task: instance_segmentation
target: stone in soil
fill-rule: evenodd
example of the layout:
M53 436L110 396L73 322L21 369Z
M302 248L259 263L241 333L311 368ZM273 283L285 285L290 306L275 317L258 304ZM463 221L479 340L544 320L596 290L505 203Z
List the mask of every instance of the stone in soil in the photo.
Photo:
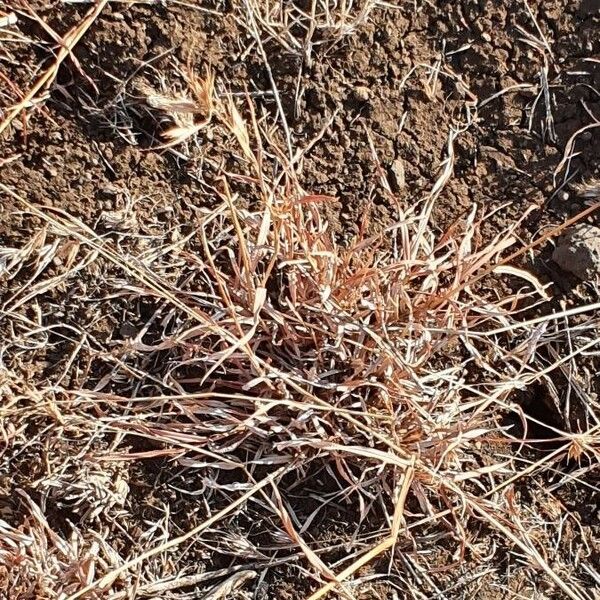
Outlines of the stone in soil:
M564 235L559 238L558 243L553 253L553 259L560 268L570 273L583 280L592 278L600 273L600 227L593 226L588 224L579 224L568 230Z

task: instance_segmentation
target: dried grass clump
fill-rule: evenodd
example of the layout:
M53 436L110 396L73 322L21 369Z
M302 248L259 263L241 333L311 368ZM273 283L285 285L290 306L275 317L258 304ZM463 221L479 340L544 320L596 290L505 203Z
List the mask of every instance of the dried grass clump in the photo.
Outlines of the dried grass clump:
M360 26L367 22L369 16L376 8L398 8L392 4L377 0L313 0L308 3L295 2L283 3L268 1L244 0L238 4L241 13L240 24L244 27L248 27L255 35L259 30L264 33L265 41L274 41L290 54L301 56L310 67L315 50L323 49L328 50L340 43L348 36L356 32Z
M107 566L107 562L100 549L104 545L101 537L96 541L84 540L82 533L74 526L68 539L50 527L40 507L35 504L33 500L24 494L23 499L30 509L30 514L18 529L0 519L0 531L3 546L0 550L0 571L3 581L5 598L50 598L65 597L76 592L94 579L97 562L104 570Z
M596 178L592 178L586 181L585 181L573 186L576 193L580 196L588 198L596 198L600 197L600 180Z
M502 418L520 410L510 402L513 393L548 378L582 352L595 352L597 321L570 328L569 312L526 320L521 311L546 300L546 290L530 273L505 265L518 223L488 243L481 243L480 229L487 216L474 207L466 222L440 234L430 225L431 208L452 173L454 131L449 135L448 156L430 196L398 212L397 223L380 234L370 235L368 207L358 235L347 245L338 245L323 214L329 198L305 192L297 179L303 152L289 158L266 120L258 120L249 102L240 112L232 98L216 97L212 80L196 89L211 90L209 118L200 126L219 128L237 148L235 169L224 170L213 191L221 206L199 214L193 235L158 251L135 256L59 210L40 210L4 187L24 209L47 221L57 239L72 240L91 251L82 265L69 264L62 278L48 280L44 292L86 268L96 278L107 272L100 264L119 268L121 277L103 281L104 293L155 299L161 339L146 339L147 328L116 349L95 354L112 367L76 388L39 381L38 394L46 400L51 395L57 421L80 438L96 439L85 455L85 464L110 460L163 456L200 479L207 518L186 532L172 533L168 526L121 554L103 547L110 559L91 561L100 548L92 525L85 540L58 538L32 500L25 500L31 515L20 527L9 526L0 556L11 582L38 581L39 597L77 598L98 589L116 599L139 576L147 590L156 576L170 582L175 575L168 553L209 536L238 557L234 568L248 569L248 551L258 571L281 559L283 550L312 577L313 600L333 591L338 597L354 597L351 581L369 563L388 552L395 575L407 586L431 585L437 563L428 548L434 543L449 548L448 571L459 568L466 555L480 556L483 575L495 550L483 547L490 529L530 562L560 593L572 598L587 598L574 573L568 583L554 570L537 541L535 516L527 514L526 527L518 518L513 483L554 464L570 452L597 456L597 421L594 404L582 433L555 431L561 448L536 463L524 465L509 451L517 446ZM61 472L56 464L36 486L43 498L75 504L89 521L127 505L127 483L86 470ZM332 504L346 511L354 528L344 558L332 563L315 529ZM251 510L262 513L271 545L262 551L226 529L229 517ZM522 278L524 287L517 294L495 293L488 276ZM23 410L10 406L1 418L23 434ZM542 362L565 335L570 339L570 353ZM185 286L169 265L182 263L194 281L193 289ZM4 306L4 314L15 320L25 302ZM30 393L28 401L34 411L42 402ZM131 450L132 440L144 441L144 449ZM42 553L50 563L39 573ZM128 393L111 392L108 381ZM7 253L13 269L17 252Z

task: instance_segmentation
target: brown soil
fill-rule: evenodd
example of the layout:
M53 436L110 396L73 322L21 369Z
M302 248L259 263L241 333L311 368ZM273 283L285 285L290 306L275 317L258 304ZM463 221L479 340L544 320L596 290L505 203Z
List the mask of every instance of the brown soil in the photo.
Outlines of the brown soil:
M450 138L455 159L453 175L433 209L439 231L464 220L474 204L484 211L499 209L483 233L490 238L532 207L536 209L518 231L524 242L584 208L586 200L574 195L570 185L600 174L600 129L590 129L578 136L568 168L558 169L571 136L600 116L600 4L594 0L530 2L535 21L523 2L462 0L454 2L399 2L396 8L377 8L352 33L337 41L318 31L309 59L291 53L280 40L263 41L294 148L310 148L302 161L302 185L308 192L336 197L324 209L339 241L347 240L363 225L377 234L397 219L398 208L419 200L434 187L448 155ZM172 152L158 149L160 133L143 103L143 89L183 88L183 80L173 65L193 64L199 74L210 65L223 89L252 95L260 111L278 114L269 74L252 35L239 24L229 1L210 0L197 9L179 5L110 3L73 52L82 69L67 59L43 107L29 110L26 127L17 119L0 147L0 181L35 203L62 209L110 236L110 214L124 210L132 215L127 228L140 249L188 234L199 212L215 203L214 191L205 184L231 157L218 138L200 137L199 142ZM49 349L28 363L29 377L40 371L68 388L89 377L97 382L110 371L112 362L97 364L95 350L105 344L113 348L143 326L157 307L140 303L123 323L127 298L104 297L97 289L95 310L71 301L94 283L87 273L80 280L38 296L40 311L49 316L44 325L62 324ZM19 9L17 30L38 44L0 42L0 72L14 87L3 86L0 101L6 107L14 104L48 62L53 42L36 21L25 14L30 9L62 35L83 17L89 5L36 2L0 3L0 12ZM580 476L588 488L569 483L547 497L526 489L515 492L546 506L549 521L568 514L554 568L571 576L569 552L590 552L599 557L598 476L587 470ZM128 531L160 517L167 502L182 533L205 517L202 506L190 512L185 488L191 481L170 481L168 462L139 462L127 468L136 512L124 526ZM471 583L469 561L492 550L495 533L484 547L473 548L458 571L463 577L443 598L563 597L561 593L531 579L531 569L519 564L509 550L500 551L493 570ZM0 478L0 515L19 515L16 488L26 488L45 468L36 461L44 449L31 444ZM229 552L214 552L208 543L179 557L188 564L201 560L217 569L231 564L236 554L235 531L257 531L248 563L260 562L261 546L276 543L261 538L259 513L252 524L247 515L231 518ZM523 261L545 281L554 280L558 297L569 304L595 295L587 284L577 285L551 261L549 245ZM0 205L0 247L21 247L43 223L20 210L9 196L4 196ZM295 598L313 588L301 567L274 566L256 592L255 598ZM356 524L346 521L341 507L332 508L311 534L335 547L328 557L344 556L344 539ZM362 575L374 577L363 598L412 598L402 582L384 576L388 565L381 560ZM71 324L88 332L90 343L79 356L80 368L63 375L75 343L65 326ZM438 544L440 574L452 561L457 540L447 539ZM33 286L38 275L31 270L3 288L7 298L31 277ZM48 517L56 525L79 516L55 512ZM539 26L551 52L527 42L540 37ZM436 597L435 577L423 585L427 597ZM547 77L551 97L549 107L539 85ZM46 275L60 274L59 262L45 266ZM299 517L310 515L310 507L298 507ZM70 440L71 451L80 452L77 440ZM104 264L107 277L120 277ZM532 448L532 460L546 449ZM589 574L577 574L592 587ZM38 427L42 428L53 422L50 415ZM115 545L127 544L126 533ZM310 2L296 3L310 10Z

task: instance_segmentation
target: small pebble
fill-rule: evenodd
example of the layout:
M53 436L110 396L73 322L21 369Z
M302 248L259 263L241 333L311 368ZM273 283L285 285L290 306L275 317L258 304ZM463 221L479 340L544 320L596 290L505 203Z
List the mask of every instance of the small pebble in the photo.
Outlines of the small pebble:
M58 172L56 168L52 166L45 164L44 167L44 171L48 177L53 178L57 176Z
M401 158L397 158L392 164L390 168L391 178L391 184L394 191L397 192L404 188L406 183L405 178L405 170L403 161Z
M353 89L353 94L355 99L362 102L367 102L370 98L370 91L368 87L364 86L359 86Z

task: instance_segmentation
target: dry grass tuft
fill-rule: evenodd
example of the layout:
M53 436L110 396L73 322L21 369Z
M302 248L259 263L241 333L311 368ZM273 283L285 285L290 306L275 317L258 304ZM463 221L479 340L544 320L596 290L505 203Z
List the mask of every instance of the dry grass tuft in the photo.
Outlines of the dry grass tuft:
M425 597L420 588L443 594L435 582L453 586L467 555L482 567L475 580L499 569L494 562L498 538L562 597L591 598L573 567L552 559L546 549L554 541L542 517L519 500L518 484L556 467L563 460L578 461L582 470L599 457L598 400L585 398L586 412L572 430L553 429L555 449L532 461L526 455L532 422L514 401L515 392L552 384L556 372L576 373L575 357L598 353L598 317L572 324L572 316L598 309L597 305L549 314L547 289L530 273L504 263L517 243L518 222L484 245L480 233L488 215L475 205L466 221L440 233L429 222L433 204L452 174L455 130L449 134L448 155L430 195L398 213L397 222L380 234L371 236L367 209L358 235L346 245L337 243L322 210L330 198L306 192L297 180L302 153L290 154L276 126L256 114L249 98L242 104L216 89L212 73L200 79L188 70L189 93L184 96L147 95L146 104L169 121L164 148L190 141L202 129L213 128L234 149L232 165L222 168L211 188L219 206L196 213L192 234L137 238L126 227L92 228L59 209L33 206L22 194L3 185L0 189L24 214L45 224L24 248L2 248L0 264L7 288L0 311L5 337L0 357L2 466L5 477L23 457L38 457L31 486L37 498L23 493L1 515L0 563L5 587L24 598L125 598L129 589L143 598L193 585L218 598L280 565L297 565L307 577L311 600L328 594L353 599L371 564L379 573L388 571L416 597ZM174 523L168 503L158 508L164 515L137 531L122 522L136 508L131 470L142 461L169 461L174 478L186 482L191 516L187 531ZM83 304L105 307L106 300L151 306L140 329L109 344L84 327L66 323L65 314L42 315L40 302L68 292ZM229 568L207 573L182 570L192 548L202 548L197 561L216 553L236 557ZM325 26L340 36L364 16L343 3L338 14L319 12ZM30 371L32 359L66 347L70 350L61 356L61 374ZM318 531L332 522L333 509L346 517L345 541L328 542ZM259 522L268 541L260 545L239 523ZM506 276L523 283L518 292L495 291ZM548 491L548 511L557 510Z
M241 24L246 27L249 22L252 28L259 28L264 32L266 41L272 40L279 44L286 52L303 57L310 66L314 52L323 48L327 51L343 41L348 36L353 34L368 18L372 11L378 8L395 8L394 5L378 0L342 0L338 1L322 0L312 0L304 10L300 3L257 2L253 0L243 0L246 15L250 15L250 19L242 17Z

